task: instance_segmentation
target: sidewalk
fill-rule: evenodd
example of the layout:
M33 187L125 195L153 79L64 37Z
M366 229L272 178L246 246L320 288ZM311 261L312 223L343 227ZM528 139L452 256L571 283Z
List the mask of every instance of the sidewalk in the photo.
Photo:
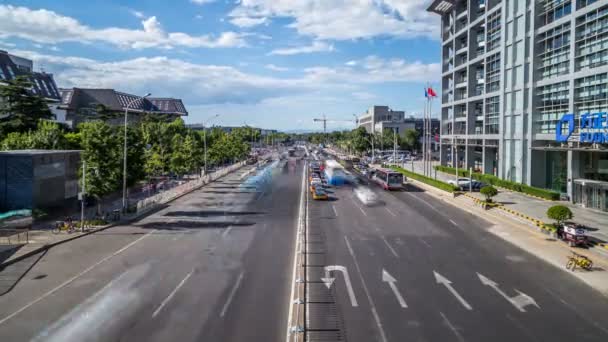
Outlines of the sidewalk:
M519 223L502 211L496 210L485 210L475 205L471 199L464 196L455 197L451 194L414 180L409 180L414 184L423 189L430 195L469 212L474 215L485 219L495 224L487 231L506 241L572 275L576 277L608 297L608 260L598 256L584 249L575 249L577 253L590 257L594 263L593 271L589 272L579 269L573 272L566 270L565 265L568 257L573 250L566 245L532 229L524 223Z
M507 190L499 189L499 194L493 200L504 205L505 207L541 221L548 223L553 222L546 215L547 210L552 206L557 205L563 205L569 207L573 213L573 221L584 225L590 228L589 235L595 238L601 242L608 242L608 213L590 209L586 209L566 201L548 201ZM436 179L446 182L450 180L456 180L455 175L445 173L436 171ZM417 161L413 163L414 165L414 172L422 174L423 170L421 162ZM485 199L479 192L473 191L469 194L479 199ZM412 171L412 162L405 163L405 170ZM435 171L433 168L431 176L435 179Z
M90 228L82 233L78 227L77 232L71 233L63 232L55 234L51 231L55 221L44 221L38 222L32 225L32 229L28 231L28 243L24 244L0 245L0 269L13 262L19 259L38 253L43 250L74 239L110 228L117 225L124 224L145 215L159 206L180 197L220 178L226 174L238 170L242 165L242 163L238 163L209 174L210 178L207 182L197 179L187 182L176 187L169 188L162 192L155 193L148 197L142 192L137 196L131 196L130 199L131 204L135 201L143 202L147 199L153 199L156 197L162 197L161 200L150 203L150 205L134 213L121 215L120 221L110 222L107 225ZM122 199L117 199L104 205L103 210L109 212L122 207ZM96 207L87 208L90 215L84 217L90 218L95 213ZM78 221L80 217L80 212L71 216ZM177 193L170 191L178 189L181 186L185 189ZM169 196L161 196L165 194Z

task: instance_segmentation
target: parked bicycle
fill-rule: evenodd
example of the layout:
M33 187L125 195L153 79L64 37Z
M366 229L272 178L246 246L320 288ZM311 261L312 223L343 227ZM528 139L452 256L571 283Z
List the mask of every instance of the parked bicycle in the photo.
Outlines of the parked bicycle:
M577 266L582 268L588 271L591 271L593 264L592 260L587 257L574 252L572 252L572 255L568 257L568 260L566 264L566 268L572 271L574 271Z
M54 226L52 231L54 234L58 234L62 232L66 232L70 234L76 232L76 228L73 223L72 221L57 221Z

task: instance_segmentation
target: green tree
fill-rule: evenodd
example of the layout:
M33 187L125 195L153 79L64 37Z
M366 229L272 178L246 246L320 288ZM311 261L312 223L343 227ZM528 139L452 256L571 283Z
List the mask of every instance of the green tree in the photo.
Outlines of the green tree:
M32 137L30 132L26 132L22 133L18 132L12 132L7 134L5 138L2 140L1 147L2 150L14 150L33 149L33 144Z
M185 174L189 172L188 164L188 160L190 157L186 151L185 140L183 136L179 134L175 134L172 140L172 152L170 160L170 170L179 177L183 176Z
M566 206L560 205L556 205L551 207L547 210L547 216L551 219L555 220L557 225L561 226L564 222L573 218L573 214L571 210Z
M43 98L30 94L29 90L32 86L31 80L24 76L19 76L11 80L8 80L6 85L0 87L0 98L4 100L0 102L0 134L3 135L13 132L25 132L36 129L39 120L44 119L51 119L54 117Z
M119 189L122 182L122 165L121 152L122 144L114 129L107 123L100 121L89 122L81 123L78 128L82 137L82 159L87 163L86 178L86 183L87 193L97 198L99 203L101 197Z
M373 139L372 135L368 134L364 127L359 127L351 132L350 135L351 144L354 150L359 153L363 153L371 148L371 143L369 142Z
M414 151L418 150L420 148L419 137L419 132L414 129L408 129L407 131L406 129L401 145L403 149L408 149Z
M144 179L146 174L144 165L145 163L145 147L142 132L140 127L136 125L128 126L127 135L127 186L133 186L138 181ZM116 137L119 142L120 146L118 153L121 161L121 168L123 163L124 139L124 126L119 126L114 128Z
M498 190L495 188L491 186L485 186L480 189L480 193L485 196L486 200L485 198L486 203L488 203L492 202L492 198L496 196L498 194Z
M62 149L66 148L67 142L63 128L57 123L46 120L40 120L37 130L31 133L33 146L32 148L39 149Z

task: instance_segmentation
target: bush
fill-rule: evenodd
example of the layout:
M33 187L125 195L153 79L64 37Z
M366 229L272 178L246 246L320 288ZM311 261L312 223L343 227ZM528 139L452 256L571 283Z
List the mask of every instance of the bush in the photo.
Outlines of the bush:
M492 202L492 197L496 196L498 193L497 189L492 186L485 186L480 189L480 193L486 197L486 203Z
M397 171L412 179L416 180L435 187L448 192L452 193L459 190L459 188L450 184L440 181L415 173L406 170L402 168L393 166L392 169Z
M555 220L558 226L559 226L564 222L567 220L572 219L573 215L572 211L567 207L562 205L557 205L550 207L547 211L547 216L551 219Z
M486 184L496 186L518 192L521 192L530 195L550 200L559 200L560 194L556 192L549 190L533 187L523 184L501 179L493 175L478 173L473 173L472 178ZM455 173L455 169L447 166L435 166L435 170L443 172L453 174ZM459 170L459 176L464 177L468 177L469 174L467 170Z

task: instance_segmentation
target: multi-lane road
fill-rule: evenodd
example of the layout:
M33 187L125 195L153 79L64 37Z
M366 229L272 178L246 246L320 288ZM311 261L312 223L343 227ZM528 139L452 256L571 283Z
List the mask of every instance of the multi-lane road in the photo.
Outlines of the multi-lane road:
M333 189L331 202L309 202L308 307L310 340L334 336L350 341L605 341L608 337L608 300L564 272L501 240L488 232L496 223L487 222L430 196L411 186L400 192L386 192L373 185L368 186L378 194L379 203L370 207L363 204L349 186Z
M303 161L274 161L256 172L249 173L251 167L246 167L212 184L172 202L169 206L138 222L114 228L55 247L46 254L17 263L0 272L3 293L0 297L0 341L187 341L277 341L285 339L298 207Z
M0 341L285 341L291 300L296 233L300 208L305 161L293 159L272 162L253 172L251 165L173 202L148 217L54 247L45 254L29 258L0 271ZM381 202L369 208L358 200L350 186L331 188L331 201L314 201L306 195L306 316L307 340L344 341L608 341L608 300L574 278L486 232L494 225L438 200L411 186L401 192L385 192L370 184Z

